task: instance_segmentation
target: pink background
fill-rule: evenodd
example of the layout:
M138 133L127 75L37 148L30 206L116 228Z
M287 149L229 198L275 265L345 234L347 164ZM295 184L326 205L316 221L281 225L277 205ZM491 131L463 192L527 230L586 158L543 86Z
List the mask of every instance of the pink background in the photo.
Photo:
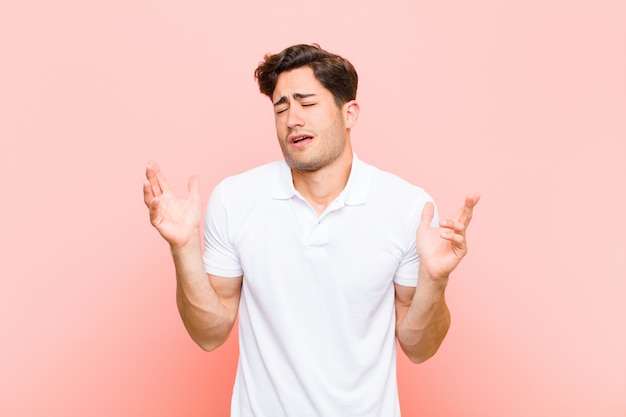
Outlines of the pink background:
M258 93L251 73L265 52L275 52L291 44L315 42L350 59L360 72L361 119L352 136L359 157L424 187L437 199L442 215L453 214L466 192L477 190L483 195L470 231L470 254L451 281L448 297L453 316L452 330L437 356L419 367L399 359L400 399L405 416L515 416L622 417L626 416L626 61L626 7L624 1L392 1L381 4L358 1L279 2L6 0L0 1L0 326L0 416L226 416L237 355L234 337L215 353L203 353L186 335L175 308L173 270L167 247L149 224L141 193L145 163L157 159L177 190L184 193L189 175L200 174L204 200L220 178L280 157L269 101Z

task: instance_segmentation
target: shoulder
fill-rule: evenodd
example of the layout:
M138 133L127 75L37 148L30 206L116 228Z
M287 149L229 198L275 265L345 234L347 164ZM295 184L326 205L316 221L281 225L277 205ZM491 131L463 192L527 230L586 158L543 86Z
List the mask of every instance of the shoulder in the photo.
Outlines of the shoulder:
M270 180L283 162L281 161L275 161L251 169L234 175L229 176L220 181L219 186L226 188L248 188L253 187L257 184L266 182Z
M280 171L282 161L276 161L256 167L244 172L229 176L221 180L217 185L213 193L219 193L224 198L228 200L234 198L245 198L251 195L255 195L271 186L273 179Z
M432 197L421 187L413 184L395 174L362 162L362 163L370 173L371 185L370 194L373 199L379 199L395 205L408 206L415 208L415 206L422 206L428 201L432 201Z
M280 160L253 168L247 171L227 177L220 181L214 189L209 200L209 206L220 207L228 212L232 215L249 213L252 210L259 209L265 205L270 204L275 194L282 184L291 184L291 179L285 176L290 176L290 172L285 162Z

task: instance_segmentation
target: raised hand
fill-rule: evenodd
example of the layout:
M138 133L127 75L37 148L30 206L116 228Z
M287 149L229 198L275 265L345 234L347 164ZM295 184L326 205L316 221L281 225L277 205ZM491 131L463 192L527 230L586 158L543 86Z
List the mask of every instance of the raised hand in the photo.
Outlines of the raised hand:
M417 230L417 250L420 257L421 268L431 279L444 279L453 271L467 252L466 231L471 220L474 208L480 198L480 194L476 193L466 196L464 206L458 210L454 216L448 219L440 221L439 227L430 227L434 214L434 205L429 202L424 207L420 224Z
M186 198L180 198L174 194L159 167L153 160L147 164L146 173L146 179L143 187L144 201L149 210L151 223L168 242L174 247L181 248L193 238L198 236L202 212L198 177L194 176L190 178L188 186L190 195Z

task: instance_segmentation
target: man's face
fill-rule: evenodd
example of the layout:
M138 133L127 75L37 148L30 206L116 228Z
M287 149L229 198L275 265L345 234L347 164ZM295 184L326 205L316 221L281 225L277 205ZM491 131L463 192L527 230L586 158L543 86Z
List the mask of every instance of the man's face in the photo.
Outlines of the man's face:
M293 169L301 171L316 171L332 163L344 152L352 152L349 143L345 109L349 104L344 104L343 108L338 107L331 92L324 87L315 77L312 69L308 67L303 67L279 74L272 100L274 104L275 120L277 135L284 157L288 165Z

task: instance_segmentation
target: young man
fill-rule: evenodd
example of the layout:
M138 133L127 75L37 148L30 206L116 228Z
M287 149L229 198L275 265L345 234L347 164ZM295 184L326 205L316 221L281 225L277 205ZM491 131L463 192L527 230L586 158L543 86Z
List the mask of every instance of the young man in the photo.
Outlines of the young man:
M438 223L430 197L422 189L362 162L353 154L349 133L358 120L359 106L356 101L357 75L351 63L314 45L295 45L275 55L268 55L255 72L261 91L271 99L275 113L276 134L285 159L224 180L213 190L204 221L204 254L199 237L202 212L197 177L190 178L188 199L175 196L155 162L148 163L143 196L153 225L170 244L177 273L177 303L183 321L192 339L208 352L225 342L239 314L240 356L232 401L232 417L325 416L400 416L396 379L396 339L411 361L419 363L433 356L447 333L450 318L444 295L449 275L467 251L465 233L479 194L467 196L463 207L452 218Z

